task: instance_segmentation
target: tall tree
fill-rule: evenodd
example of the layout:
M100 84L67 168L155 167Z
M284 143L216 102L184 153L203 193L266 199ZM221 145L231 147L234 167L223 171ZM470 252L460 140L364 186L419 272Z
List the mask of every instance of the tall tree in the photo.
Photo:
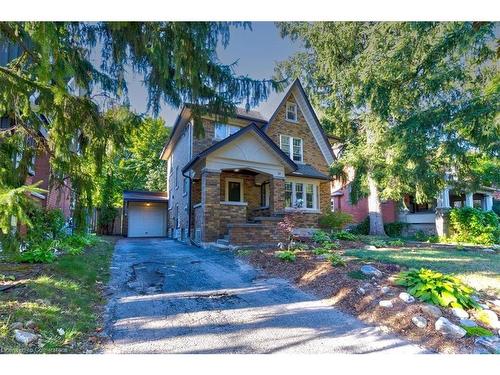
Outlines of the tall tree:
M231 65L220 64L215 50L219 42L226 47L229 41L230 24L225 22L105 22L89 23L67 22L1 22L0 27L0 44L18 48L19 52L4 66L0 66L0 117L7 116L14 120L10 128L0 130L1 137L15 133L26 139L30 138L49 153L55 181L71 178L73 188L77 195L77 220L83 226L83 208L91 204L95 175L101 173L103 157L109 147L117 147L124 142L124 135L127 129L116 128L127 122L108 121L94 101L96 95L122 103L128 88L124 78L127 67L143 76L148 95L148 108L157 113L162 102L177 106L185 102L192 103L197 135L203 133L201 114L210 111L224 117L232 113L236 102L254 106L267 97L270 90L280 88L274 81L257 81L245 76L235 76ZM101 46L101 66L95 66L92 61L92 51ZM3 183L5 191L19 187ZM40 135L43 127L47 130L48 140ZM29 161L29 153L23 153L23 158ZM248 28L248 23L234 25Z
M500 91L498 65L495 49L495 23L476 24L460 22L330 22L312 23L280 23L281 35L303 40L305 51L277 65L277 78L300 76L322 116L323 122L328 131L341 138L343 144L341 156L331 172L338 174L348 166L353 167L355 174L352 186L351 200L354 204L362 197L369 196L370 234L384 234L380 203L380 199L400 199L406 194L414 194L418 203L431 200L444 185L455 182L465 182L470 188L480 183L476 159L489 158L498 160L500 125L498 110ZM457 179L445 181L450 172Z

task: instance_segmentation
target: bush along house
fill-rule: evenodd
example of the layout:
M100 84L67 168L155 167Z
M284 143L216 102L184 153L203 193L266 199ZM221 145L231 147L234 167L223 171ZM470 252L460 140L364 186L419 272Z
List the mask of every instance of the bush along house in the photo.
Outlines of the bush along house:
M171 237L185 241L189 239L199 245L206 246L211 243L247 246L267 243L276 244L280 239L278 223L288 211L297 213L297 228L304 230L317 227L319 216L330 209L330 187L329 166L335 161L331 146L300 83L297 79L290 87L268 122L257 112L238 109L235 116L222 123L213 116L203 117L204 137L194 138L192 117L189 105L183 107L176 121L170 138L161 154L162 159L167 160L168 177L168 233Z

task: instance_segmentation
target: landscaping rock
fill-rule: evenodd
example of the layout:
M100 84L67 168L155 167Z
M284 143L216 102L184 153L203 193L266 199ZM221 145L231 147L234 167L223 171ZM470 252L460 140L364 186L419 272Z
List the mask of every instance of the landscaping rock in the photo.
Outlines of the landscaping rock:
M461 326L472 327L477 327L478 325L477 323L469 319L460 319L460 324Z
M369 265L365 265L361 267L360 270L363 274L370 276L378 277L382 277L382 272L373 266Z
M497 300L493 300L487 301L490 303L495 306L500 307L500 299L495 299Z
M436 331L440 332L445 336L456 339L464 337L466 335L466 331L462 328L457 325L454 324L444 317L440 317L435 323L435 327Z
M485 248L481 250L484 252L489 253L493 253L497 252L493 249L489 248Z
M11 330L22 329L23 329L23 323L21 322L15 322L13 323L9 326Z
M15 340L27 346L28 345L37 341L39 337L39 335L29 332L17 329L15 330L14 331L14 336Z
M486 310L489 310L489 306L488 305L483 303L479 303L479 306L482 308Z
M415 300L415 298L408 293L404 292L403 292L399 294L399 298L405 302L406 303L413 303Z
M391 288L386 286L385 286L381 288L381 292L384 294L390 293L391 292Z
M451 311L453 315L461 319L465 319L469 318L469 314L464 310L461 308L452 308Z
M379 306L386 308L392 308L393 306L392 301L388 300L383 300L379 301Z
M363 295L367 292L366 291L364 288L360 287L357 289L357 293L361 295Z
M26 328L31 330L35 330L37 327L36 323L32 320L30 320L26 322L25 325Z
M432 305L428 304L424 304L421 308L423 312L435 318L438 318L442 316L443 315L441 310L439 307Z
M500 328L500 325L497 314L491 310L481 310L476 313L475 314L476 319L488 325L493 328Z
M425 328L427 324L427 319L420 315L415 315L417 316L413 316L412 319L413 324L414 324L419 328Z
M58 331L57 332L60 336L64 336L65 333L64 329L60 328L56 330Z
M480 337L475 340L476 347L477 346L478 346L482 347L488 351L489 353L496 354L500 354L500 338L498 337L490 336L492 337Z
M375 246L371 245L366 245L365 248L367 250L376 250L377 248Z

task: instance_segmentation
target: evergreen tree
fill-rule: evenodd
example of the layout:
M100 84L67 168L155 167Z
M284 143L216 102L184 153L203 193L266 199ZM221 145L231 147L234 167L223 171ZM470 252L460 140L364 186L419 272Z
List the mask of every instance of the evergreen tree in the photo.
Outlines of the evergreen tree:
M444 185L453 182L471 189L481 184L480 159L498 160L500 125L498 110L500 83L495 46L495 23L441 22L343 22L297 23L292 22L279 24L283 36L303 40L305 51L277 65L277 78L300 76L315 106L321 111L324 127L343 141L340 158L332 168L332 173L339 175L349 166L355 170L350 199L354 204L362 197L369 196L370 234L384 234L380 203L381 199L401 200L405 194L414 194L418 204L431 200ZM457 178L452 181L445 181L446 173L451 173Z
M217 59L216 48L219 41L226 47L229 41L229 22L102 22L90 23L68 22L0 22L0 44L18 48L20 53L5 66L0 66L0 116L12 118L12 127L0 130L1 139L16 133L23 145L29 139L49 154L53 173L52 183L62 183L69 178L77 199L75 219L81 229L85 226L85 208L91 206L96 177L102 174L103 159L110 148L119 148L124 143L130 122L112 120L103 115L95 101L96 96L119 103L126 104L127 87L124 78L126 68L131 67L133 71L142 75L148 94L148 107L156 115L162 102L177 106L185 102L192 102L196 134L203 134L201 115L208 111L225 117L233 113L235 104L243 102L248 106L254 106L267 97L269 90L279 88L275 81L258 81L242 76L235 76L231 66L222 64ZM22 186L25 176L20 169L17 180L1 181L2 189L8 191ZM95 66L91 60L92 51L101 46L101 66ZM30 159L29 151L22 154L21 164L26 165ZM49 137L40 136L45 129ZM245 23L236 26L249 27Z

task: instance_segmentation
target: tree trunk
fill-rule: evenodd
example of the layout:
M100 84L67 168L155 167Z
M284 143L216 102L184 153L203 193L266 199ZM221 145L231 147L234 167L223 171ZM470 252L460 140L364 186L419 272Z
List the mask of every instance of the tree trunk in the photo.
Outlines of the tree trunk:
M370 229L369 234L372 235L383 236L387 236L384 230L382 213L381 204L379 196L378 188L374 179L372 178L369 172L368 177L369 192L368 201L369 217L370 225Z

